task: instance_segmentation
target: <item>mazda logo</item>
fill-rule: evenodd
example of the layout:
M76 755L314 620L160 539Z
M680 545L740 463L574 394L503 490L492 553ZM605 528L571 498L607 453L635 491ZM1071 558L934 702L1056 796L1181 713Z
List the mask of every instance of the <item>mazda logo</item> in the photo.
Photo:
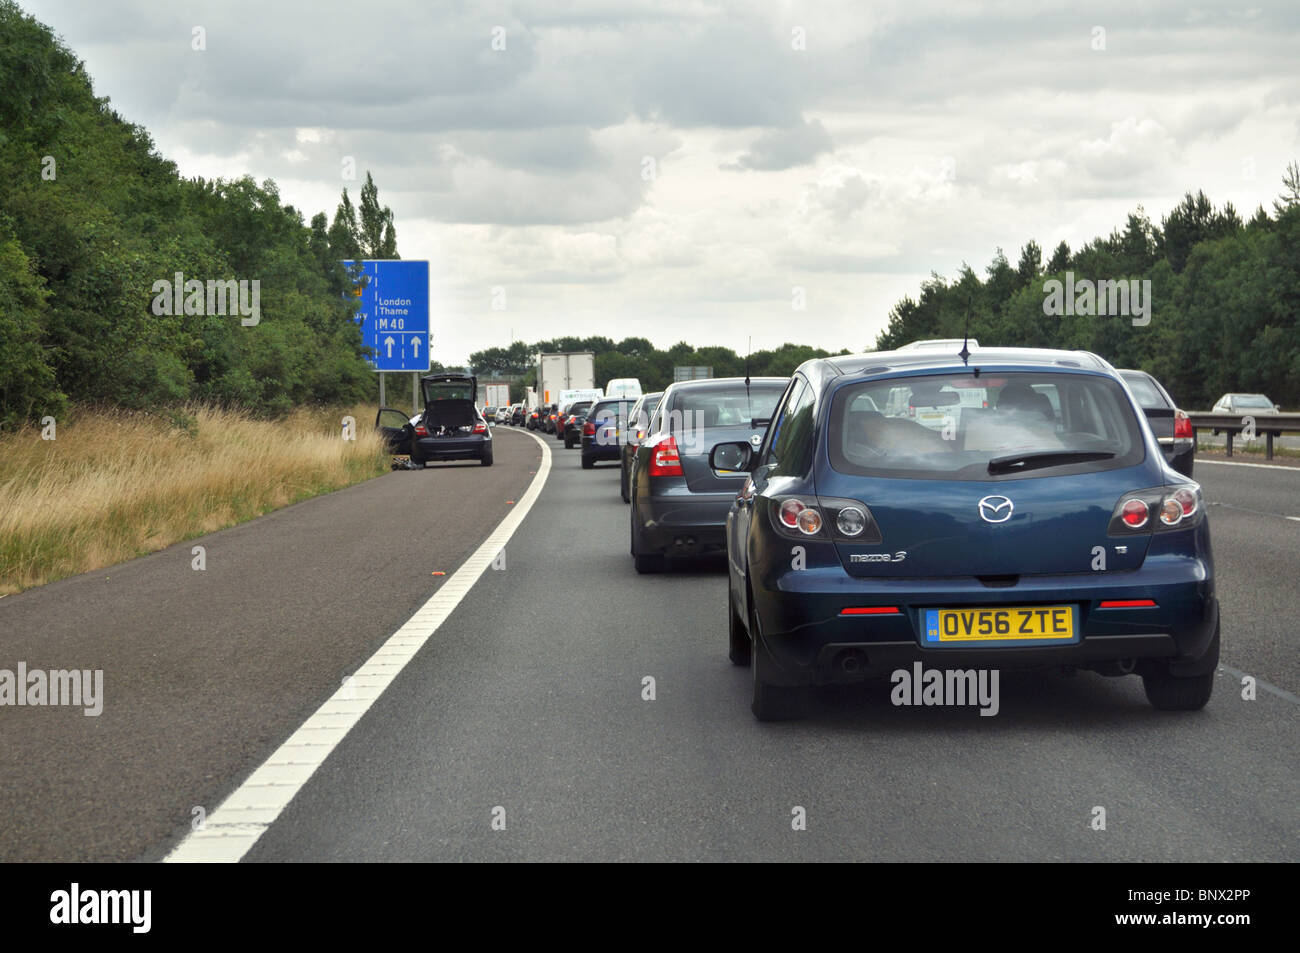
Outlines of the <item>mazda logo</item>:
M1010 499L1004 496L987 496L979 501L978 507L981 518L990 523L1001 523L1007 521L1011 516L1014 509L1014 504Z

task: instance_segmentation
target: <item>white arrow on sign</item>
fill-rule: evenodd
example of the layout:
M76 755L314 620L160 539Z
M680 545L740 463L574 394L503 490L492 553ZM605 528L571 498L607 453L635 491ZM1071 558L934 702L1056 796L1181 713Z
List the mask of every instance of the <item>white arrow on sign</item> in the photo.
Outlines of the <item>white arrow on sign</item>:
M384 342L387 346L387 357L390 358L392 357L392 350L394 343L394 339L391 335L386 338Z
M415 357L418 358L419 351L420 347L420 339L418 335L417 335L412 338L412 344L414 351Z

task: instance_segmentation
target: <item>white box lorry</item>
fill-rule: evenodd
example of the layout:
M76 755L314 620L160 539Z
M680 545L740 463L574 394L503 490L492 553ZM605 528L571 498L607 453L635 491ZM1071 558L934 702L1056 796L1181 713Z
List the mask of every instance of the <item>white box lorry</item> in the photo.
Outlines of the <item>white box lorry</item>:
M595 389L594 376L594 352L563 352L565 353L539 354L537 368L536 397L538 403L543 406L559 402L561 391L570 390Z

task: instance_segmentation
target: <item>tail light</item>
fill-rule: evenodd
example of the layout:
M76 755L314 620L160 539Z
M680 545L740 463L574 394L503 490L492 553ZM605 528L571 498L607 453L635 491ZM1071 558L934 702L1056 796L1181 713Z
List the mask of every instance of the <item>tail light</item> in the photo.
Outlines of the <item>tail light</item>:
M424 424L420 423L415 426L414 432L416 436L423 437L428 437L428 431Z
M684 476L677 444L674 437L669 435L651 449L651 454L649 466L649 473L650 477Z
M582 432L584 436L594 436L595 432L595 425L593 421L589 420L584 424Z
M1180 409L1175 412L1175 418L1174 435L1175 439L1193 439L1194 436L1192 423L1188 414Z
M487 426L485 422L480 422L475 424L473 428L473 434L482 434L487 432Z
M881 533L868 507L860 501L827 497L789 496L775 498L770 513L772 523L780 534L797 539L828 538L847 543L877 544L882 541Z
M1160 487L1136 491L1125 495L1115 506L1108 528L1108 535L1114 536L1190 527L1200 519L1203 510L1201 489L1198 484L1190 483L1170 488Z

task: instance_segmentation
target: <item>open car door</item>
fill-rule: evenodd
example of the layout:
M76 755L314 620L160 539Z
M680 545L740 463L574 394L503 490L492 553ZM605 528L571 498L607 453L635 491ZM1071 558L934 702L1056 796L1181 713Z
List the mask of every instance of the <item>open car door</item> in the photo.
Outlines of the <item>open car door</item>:
M377 413L375 426L382 436L391 454L408 456L411 452L411 443L413 428L406 414L398 409L383 407Z

